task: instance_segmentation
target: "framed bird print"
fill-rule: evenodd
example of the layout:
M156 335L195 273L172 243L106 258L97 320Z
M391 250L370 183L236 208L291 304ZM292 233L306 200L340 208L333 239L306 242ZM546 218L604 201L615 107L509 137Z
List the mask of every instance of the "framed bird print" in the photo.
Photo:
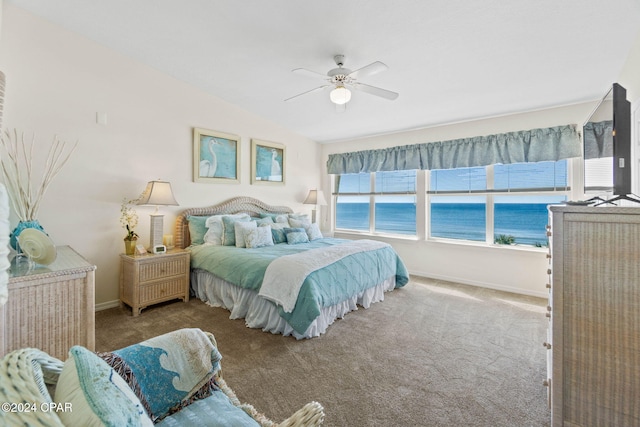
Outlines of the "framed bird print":
M276 184L283 185L285 182L286 158L286 150L284 145L255 139L251 139L251 184Z
M194 182L216 183L240 183L240 149L241 141L239 136L215 131L198 128L194 128L193 133L193 178Z

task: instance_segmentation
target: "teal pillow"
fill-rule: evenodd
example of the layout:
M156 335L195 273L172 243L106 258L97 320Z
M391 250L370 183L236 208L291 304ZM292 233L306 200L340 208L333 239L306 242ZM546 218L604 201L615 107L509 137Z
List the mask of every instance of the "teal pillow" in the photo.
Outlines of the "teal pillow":
M273 241L276 244L282 243L286 243L287 242L286 237L284 230L285 227L286 229L286 225L281 223L273 223L275 224L270 224ZM267 225L263 225L262 227L263 227Z
M277 214L265 213L261 213L259 217L264 218L270 217L275 223L281 223L289 225L288 224L288 215L286 214Z
M200 245L204 243L204 237L207 231L206 222L209 217L207 216L187 216L189 230L191 243L193 245Z
M94 425L117 426L153 426L153 422L146 413L140 401L122 378L104 361L92 352L81 346L73 346L69 351L69 357L65 363L57 383L55 394L55 402L61 404L72 405L72 411L60 411L58 414L63 424L81 426Z
M177 427L197 425L211 427L226 427L230 426L239 427L260 427L260 425L243 410L239 407L234 405L227 395L222 391L214 391L211 395L205 399L197 401L187 406L176 413L163 419L156 427Z
M309 238L304 228L283 228L285 235L286 233L287 244L294 244L307 243L309 242Z
M268 225L270 225L274 223L274 222L273 218L268 216L268 217L261 218L259 219L255 218L251 218L251 220L256 222L258 226L262 226L263 224Z
M230 215L228 216L226 215L222 217L223 225L223 235L222 244L225 246L236 246L235 223L239 221L242 222L246 222L250 221L249 215L244 216L240 216Z

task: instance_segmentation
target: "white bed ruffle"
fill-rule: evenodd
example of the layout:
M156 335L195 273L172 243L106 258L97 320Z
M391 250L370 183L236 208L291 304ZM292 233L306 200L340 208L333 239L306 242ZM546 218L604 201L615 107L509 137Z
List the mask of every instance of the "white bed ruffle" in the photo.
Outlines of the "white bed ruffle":
M347 300L333 306L323 308L320 314L303 335L296 332L285 320L281 318L275 305L271 302L259 296L257 292L252 290L241 288L223 280L212 274L203 270L196 269L191 272L191 286L197 298L212 306L225 308L230 311L230 319L245 319L246 326L252 328L260 328L265 331L286 336L292 335L297 339L310 338L320 336L338 318L343 318L348 312L356 310L358 305L366 309L373 303L384 300L384 292L393 290L395 286L395 276L352 297Z

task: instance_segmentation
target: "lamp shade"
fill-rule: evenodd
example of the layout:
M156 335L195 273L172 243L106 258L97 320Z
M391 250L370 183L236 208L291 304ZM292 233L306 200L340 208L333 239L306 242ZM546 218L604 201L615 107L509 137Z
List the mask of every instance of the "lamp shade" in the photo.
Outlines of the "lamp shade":
M178 204L173 194L171 184L165 181L156 180L148 182L147 186L144 191L137 204L140 205L168 205L177 206Z
M338 86L330 92L330 100L334 103L340 105L345 104L350 101L351 97L351 91L343 86Z
M314 189L315 190L310 190L308 195L306 199L304 200L303 204L308 204L324 206L327 205L327 204L322 191Z

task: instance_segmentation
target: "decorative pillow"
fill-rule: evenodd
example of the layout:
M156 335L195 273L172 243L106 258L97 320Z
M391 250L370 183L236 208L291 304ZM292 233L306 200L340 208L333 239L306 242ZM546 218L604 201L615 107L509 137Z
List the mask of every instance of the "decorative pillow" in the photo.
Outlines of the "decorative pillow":
M173 407L190 398L212 379L213 375L219 370L221 356L217 349L199 328L177 330L113 352L127 363L136 379L151 411L149 415L155 419L161 418L168 414Z
M208 217L205 223L207 230L204 236L204 244L220 246L222 245L222 239L224 230L223 225L222 219L222 215L213 215L215 216Z
M141 403L122 378L105 362L92 352L80 346L73 346L69 352L69 357L65 363L57 383L55 398L56 403L72 405L73 411L62 411L57 414L65 425L90 426L153 426L153 422L147 415Z
M268 246L273 246L274 243L271 230L271 226L267 224L250 230L248 232L245 236L246 244L246 248L256 248Z
M239 221L243 222L247 222L250 220L250 216L247 214L239 214L235 215L226 215L222 216L223 225L224 229L222 241L223 245L228 246L235 246L235 223Z
M310 225L311 225L311 220L308 215L304 214L298 214L300 215L292 214L290 215L289 216L289 223L291 226L296 228L301 227L306 227Z
M245 241L247 233L252 230L257 228L257 223L254 221L248 221L244 222L242 221L238 221L234 223L235 233L235 246L239 248L243 248L247 247Z
M288 227L285 224L281 223L275 223L270 225L272 236L273 242L276 244L282 243L286 243L287 242L286 235L283 229Z
M251 220L256 222L258 225L259 226L264 225L262 224L269 225L274 224L274 219L273 221L272 217L265 217L263 218L251 218Z
M289 223L292 228L305 228L305 229L311 225L311 221L308 219L301 219L289 218Z
M308 227L304 227L307 234L310 241L311 241L323 238L323 236L319 227L317 223L312 223L314 224L310 224Z
M260 427L261 425L249 415L249 409L246 413L243 409L250 405L234 405L232 401L222 390L213 393L206 399L195 402L169 417L164 419L155 426L159 427L182 427L186 426L219 427ZM272 425L266 423L262 425Z
M204 243L204 237L207 230L206 225L206 221L208 218L208 216L187 216L189 231L190 235L191 245L200 245Z
M309 239L307 234L304 228L285 228L284 231L286 235L288 245L289 244L293 244L308 243Z
M277 223L281 223L289 225L288 224L288 215L286 214L272 214L262 213L260 214L261 218L271 217L274 222Z

